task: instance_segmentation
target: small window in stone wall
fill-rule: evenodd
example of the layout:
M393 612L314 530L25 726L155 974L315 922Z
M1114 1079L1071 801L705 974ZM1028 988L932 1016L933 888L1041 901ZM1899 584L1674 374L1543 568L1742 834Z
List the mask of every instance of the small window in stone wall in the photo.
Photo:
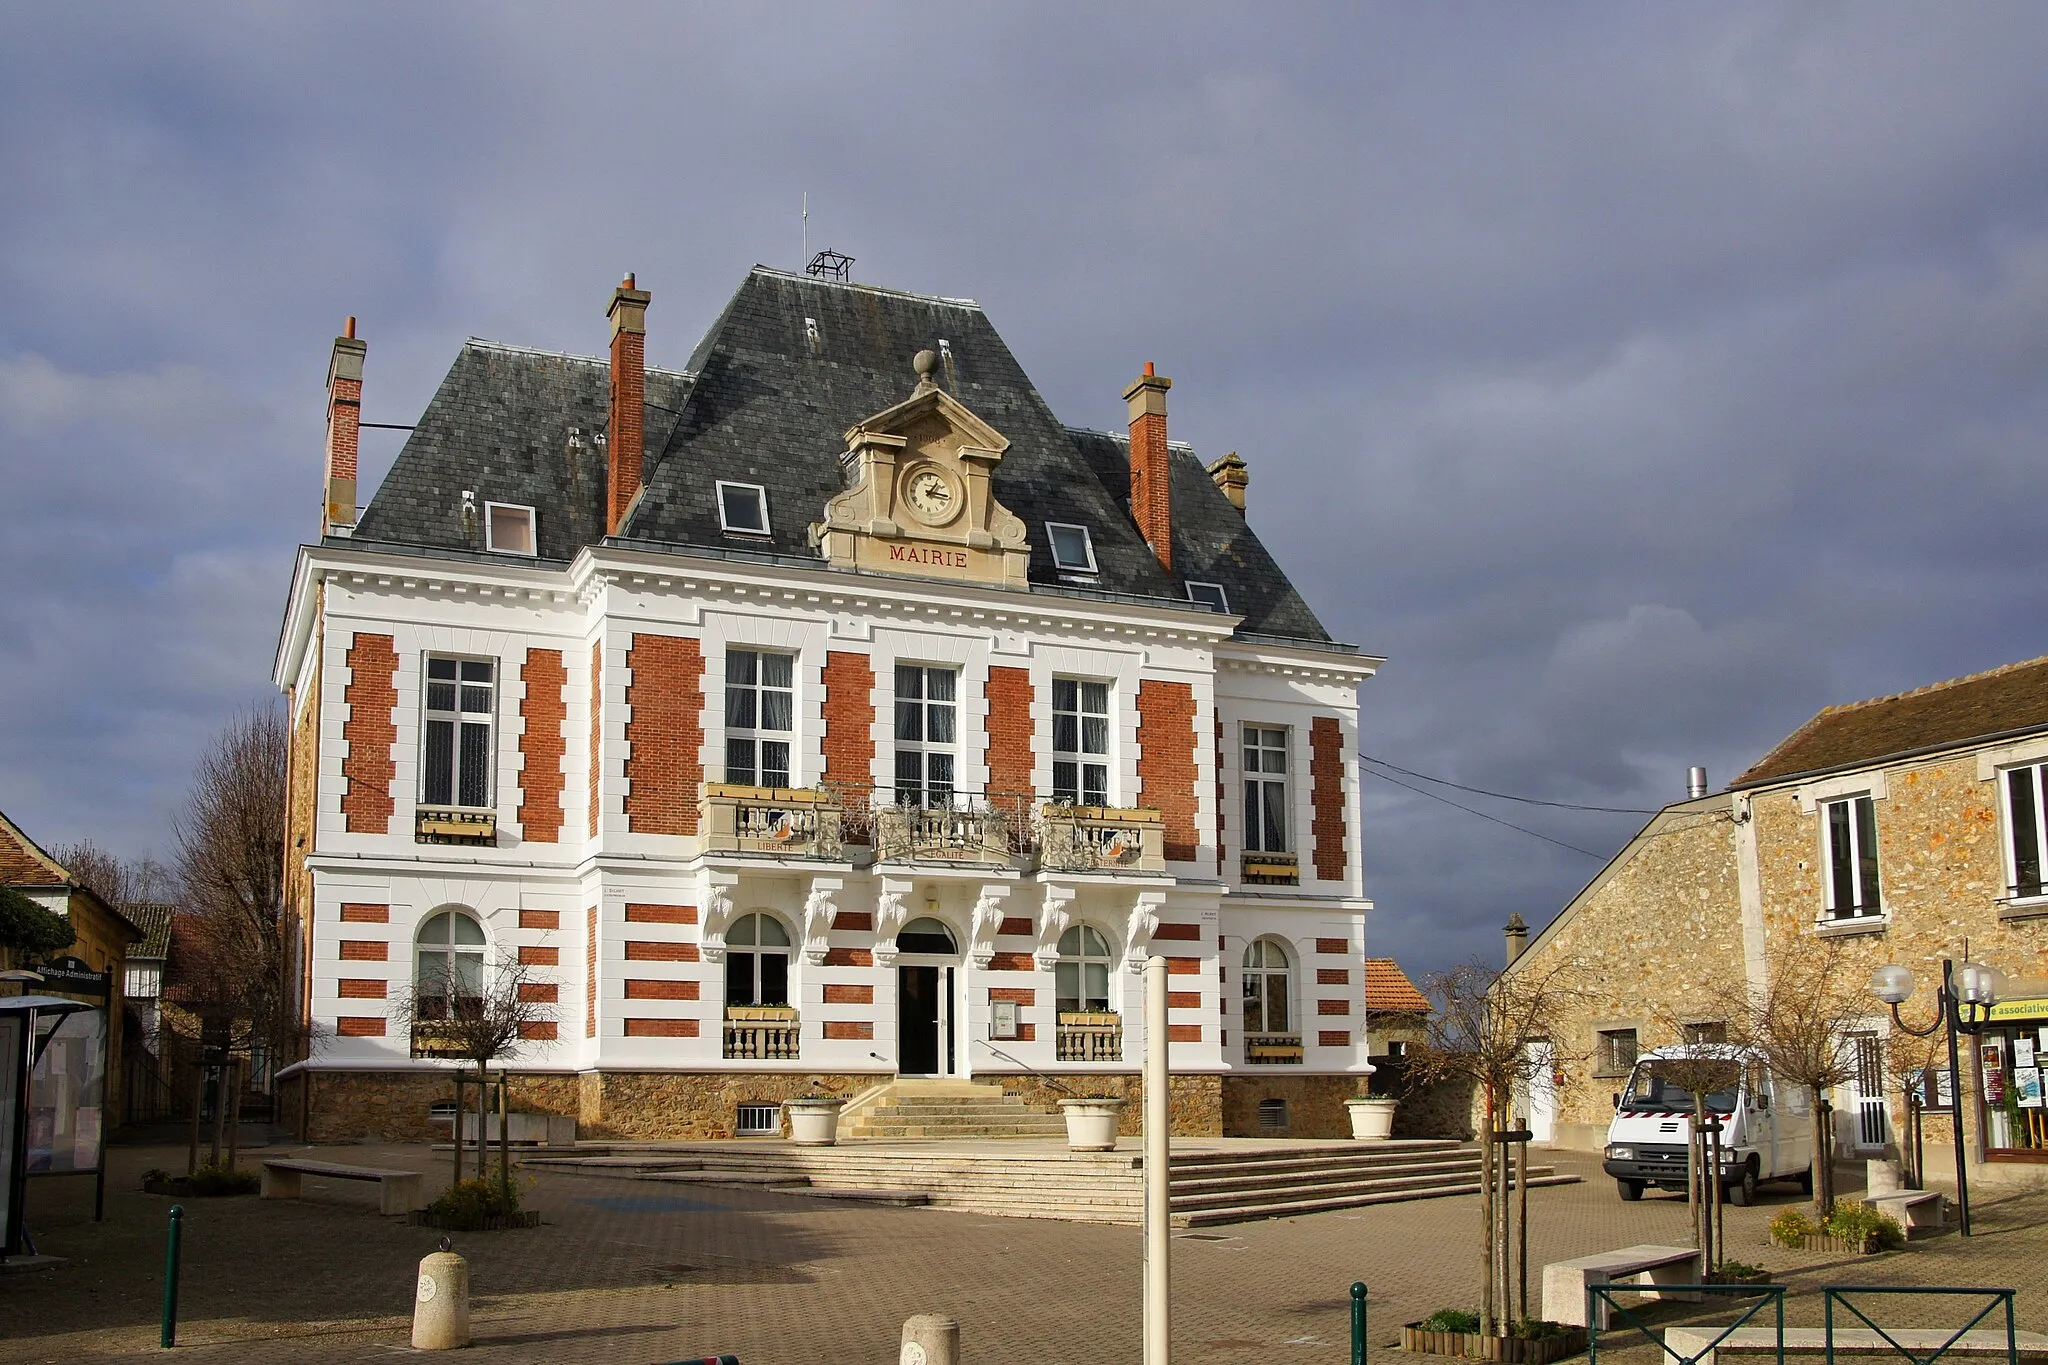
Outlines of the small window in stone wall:
M743 1104L738 1107L736 1130L739 1136L777 1135L780 1131L780 1106L772 1104Z
M1625 1076L1632 1069L1637 1058L1639 1045L1637 1031L1632 1028L1597 1031L1594 1058L1595 1076Z
M1727 1030L1725 1022L1715 1021L1703 1021L1683 1025L1684 1041L1689 1044L1725 1044L1727 1040Z
M1289 1125L1287 1103L1284 1099L1270 1098L1261 1101L1258 1107L1258 1126L1261 1131L1279 1131L1287 1129Z

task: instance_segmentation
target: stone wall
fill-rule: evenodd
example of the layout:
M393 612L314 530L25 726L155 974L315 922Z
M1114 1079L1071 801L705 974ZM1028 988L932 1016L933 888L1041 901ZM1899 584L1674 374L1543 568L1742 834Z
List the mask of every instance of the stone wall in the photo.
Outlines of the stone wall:
M1077 1074L1049 1077L1024 1073L976 1074L974 1081L999 1085L1037 1112L1058 1113L1061 1099L1107 1097L1127 1099L1118 1131L1128 1137L1142 1134L1143 1082L1139 1072ZM1223 1077L1212 1073L1169 1076L1169 1110L1171 1131L1178 1137L1224 1136Z
M735 1138L739 1106L778 1104L785 1100L819 1094L849 1099L872 1087L881 1078L863 1074L797 1073L697 1073L605 1071L584 1073L574 1079L578 1093L579 1137L642 1140Z
M456 1098L453 1071L309 1071L279 1083L280 1118L293 1124L303 1142L446 1141L450 1129L430 1119L430 1105ZM515 1073L511 1075L508 1104L516 1112L573 1115L578 1113L577 1076L561 1073ZM464 1105L473 1108L476 1102L475 1085L464 1085Z
M1361 1075L1299 1075L1259 1073L1223 1076L1223 1135L1231 1137L1286 1137L1304 1139L1350 1139L1350 1120L1344 1101L1365 1093L1367 1078ZM1268 1099L1284 1100L1289 1121L1283 1130L1261 1129L1258 1118L1259 1104Z

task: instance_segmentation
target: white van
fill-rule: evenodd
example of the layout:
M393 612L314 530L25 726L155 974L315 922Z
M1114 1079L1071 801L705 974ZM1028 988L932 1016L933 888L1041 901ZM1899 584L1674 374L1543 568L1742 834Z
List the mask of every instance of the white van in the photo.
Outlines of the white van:
M1622 1200L1639 1200L1648 1186L1683 1192L1687 1185L1687 1156L1693 1113L1693 1095L1670 1078L1659 1062L1706 1057L1722 1057L1741 1066L1741 1083L1708 1094L1706 1111L1722 1120L1722 1185L1730 1204L1749 1205L1761 1180L1795 1180L1810 1194L1813 1116L1803 1088L1775 1083L1759 1056L1730 1045L1703 1043L1664 1047L1640 1055L1623 1090L1614 1096L1615 1114L1607 1138L1603 1170L1616 1179Z

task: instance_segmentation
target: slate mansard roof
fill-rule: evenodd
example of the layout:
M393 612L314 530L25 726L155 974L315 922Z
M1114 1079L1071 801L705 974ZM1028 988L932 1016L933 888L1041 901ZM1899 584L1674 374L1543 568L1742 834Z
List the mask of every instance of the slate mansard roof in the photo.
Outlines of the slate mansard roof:
M1186 604L1187 581L1220 583L1246 632L1328 644L1329 636L1254 533L1184 444L1170 448L1174 575L1161 568L1130 517L1126 438L1062 426L977 304L794 276L756 266L679 372L648 369L643 492L618 540L816 559L807 530L843 485L840 463L846 429L908 397L915 380L910 359L921 348L941 352L940 384L1012 442L994 477L995 497L1027 523L1034 586L1063 583L1050 557L1046 521L1088 526L1099 571L1084 587ZM462 517L462 495L537 508L539 557L562 562L605 538L606 458L594 437L607 426L609 362L472 341L464 347L359 522L355 540L460 552L483 548ZM771 535L731 535L720 528L715 485L721 480L760 484L768 491Z
M1861 765L1900 756L2048 726L2048 656L2017 663L1895 695L1825 708L1735 780L1738 788L1803 774Z

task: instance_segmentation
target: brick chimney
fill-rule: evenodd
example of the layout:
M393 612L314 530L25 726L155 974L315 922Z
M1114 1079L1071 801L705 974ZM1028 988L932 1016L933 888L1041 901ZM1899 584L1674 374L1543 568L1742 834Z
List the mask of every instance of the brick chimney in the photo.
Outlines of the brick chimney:
M1172 380L1155 375L1153 362L1146 362L1144 374L1124 391L1129 417L1132 513L1139 529L1164 568L1172 570L1171 531L1167 441L1166 394Z
M644 449L645 315L651 294L637 288L635 276L629 273L615 291L607 314L611 324L607 505L607 534L616 535L642 484Z
M355 525L362 380L366 343L356 338L356 317L348 317L343 334L334 340L327 382L328 402L325 471L323 533L348 535Z

